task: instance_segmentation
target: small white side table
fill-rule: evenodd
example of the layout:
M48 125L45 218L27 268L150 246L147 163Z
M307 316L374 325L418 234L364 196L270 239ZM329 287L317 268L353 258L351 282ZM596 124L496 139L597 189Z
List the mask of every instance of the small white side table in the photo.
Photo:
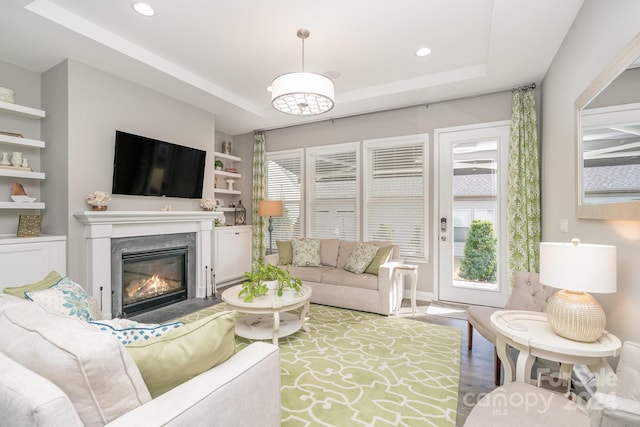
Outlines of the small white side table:
M613 371L608 363L606 358L618 356L622 345L616 336L610 333L606 333L596 342L588 343L575 341L564 338L554 333L548 322L546 313L515 310L501 310L492 314L490 320L497 333L496 344L496 351L504 367L504 382L528 382L531 377L531 370L536 357L561 363L560 377L569 381L574 363L588 365L598 379L602 386L606 386L606 378L613 375ZM508 345L520 351L515 366L508 351Z
M397 302L396 313L397 315L399 313L401 305L404 287L404 278L405 276L409 278L411 282L411 289L410 293L412 313L414 316L417 312L416 297L416 293L418 277L418 266L410 264L403 264L395 267L395 276L396 286L398 286L400 295Z

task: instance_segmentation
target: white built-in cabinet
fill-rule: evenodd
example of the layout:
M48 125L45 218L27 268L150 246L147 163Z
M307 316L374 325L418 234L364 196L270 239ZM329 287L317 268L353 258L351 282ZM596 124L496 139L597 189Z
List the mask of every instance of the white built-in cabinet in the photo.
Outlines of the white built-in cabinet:
M238 226L216 227L214 231L214 264L216 280L216 284L221 284L239 279L244 275L244 273L251 270L252 242L252 228L249 224L242 226Z
M7 151L5 152L19 151L19 147L28 147L41 149L45 147L45 142L43 141L2 134L0 134L0 152ZM38 120L45 117L45 111L33 108L0 101L0 114L9 114L27 119ZM17 167L0 167L0 177L24 179L45 180L45 174L41 172L32 171ZM41 202L27 203L19 203L11 201L0 201L0 209L45 209L45 204Z
M58 271L62 276L66 276L66 236L42 236L25 238L7 237L0 238L0 281L0 289L10 286L18 286L39 281L47 275L52 270Z

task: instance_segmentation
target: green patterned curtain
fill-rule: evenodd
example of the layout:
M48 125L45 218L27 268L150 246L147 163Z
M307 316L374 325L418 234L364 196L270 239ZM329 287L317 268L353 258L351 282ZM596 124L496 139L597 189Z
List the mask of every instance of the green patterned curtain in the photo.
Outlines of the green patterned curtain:
M266 183L266 146L264 134L261 132L255 132L253 167L253 187L252 210L252 262L263 261L265 253L265 235L264 230L265 226L263 218L258 215L259 201L265 199Z
M513 274L517 271L538 272L540 232L540 199L537 124L533 86L516 90L513 94L508 173L507 215L508 237L508 270L509 284L513 285Z

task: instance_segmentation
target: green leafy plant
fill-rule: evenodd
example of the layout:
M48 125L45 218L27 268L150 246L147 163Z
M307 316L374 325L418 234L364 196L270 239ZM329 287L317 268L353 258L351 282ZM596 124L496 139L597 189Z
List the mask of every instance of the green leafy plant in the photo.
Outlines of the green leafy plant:
M497 240L492 222L484 220L473 220L470 226L464 249L464 257L462 261L459 274L461 278L471 280L492 282L496 280L497 266Z
M272 264L261 262L254 264L251 271L244 274L246 280L243 284L239 296L244 296L243 302L252 302L256 297L264 295L269 291L268 287L265 282L274 281L278 281L277 295L282 297L284 288L290 288L300 293L302 287L302 283L300 279L294 276L287 270Z
M215 168L218 168L222 169L224 166L223 162L220 160L215 160L215 165L214 163Z

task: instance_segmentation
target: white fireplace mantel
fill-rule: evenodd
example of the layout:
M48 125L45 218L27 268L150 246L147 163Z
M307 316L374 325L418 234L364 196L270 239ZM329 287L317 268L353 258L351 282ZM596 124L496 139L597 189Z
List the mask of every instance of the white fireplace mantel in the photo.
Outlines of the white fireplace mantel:
M213 235L214 221L221 218L224 213L213 211L77 211L72 214L84 225L84 236L86 245L85 258L87 269L88 291L101 302L102 311L105 317L110 317L112 312L111 301L111 239L117 238L179 233L196 233L196 297L204 297L206 284L209 279L205 273L205 266L212 266L212 256L211 252Z

